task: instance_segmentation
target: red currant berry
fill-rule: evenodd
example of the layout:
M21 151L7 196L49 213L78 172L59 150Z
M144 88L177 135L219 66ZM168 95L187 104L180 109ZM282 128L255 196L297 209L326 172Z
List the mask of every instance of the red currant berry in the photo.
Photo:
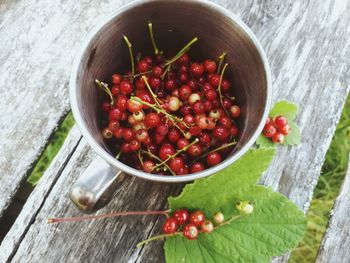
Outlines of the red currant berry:
M231 87L231 83L227 80L222 80L221 87L222 91L229 91Z
M121 95L118 95L116 102L116 107L121 110L124 111L127 109L127 105L128 99L124 94L119 94Z
M205 113L205 107L203 102L202 101L198 101L194 103L193 108L194 113L198 115L201 114Z
M122 153L130 153L131 149L130 151L130 144L125 142L122 144L120 149Z
M187 210L185 209L178 209L180 210L175 210L173 214L173 216L177 221L179 225L182 225L188 222L189 218L189 214Z
M170 130L167 135L169 141L175 143L173 142L177 142L180 139L181 135L179 130L176 128L174 128Z
M130 150L133 151L137 151L141 148L141 144L138 140L132 139L134 140L131 140L129 144L130 146Z
M203 64L199 63L193 63L191 66L191 71L192 75L196 77L201 77L199 76L203 75L204 71L204 67Z
M133 92L133 88L132 85L129 80L122 80L119 87L120 87L121 94L122 93L126 95L128 95L132 93Z
M170 111L175 111L179 110L180 106L180 101L178 97L172 96L171 98L170 96L168 103L168 107Z
M218 87L220 80L220 75L216 74L213 74L210 79L209 82L211 86L215 88Z
M216 99L217 98L217 94L215 90L210 89L206 91L205 92L205 96L207 100L212 101Z
M163 73L163 71L162 67L158 66L154 66L152 70L152 74L156 77L161 77Z
M112 83L116 85L120 84L120 83L122 79L120 75L118 74L113 74L112 77Z
M177 171L176 172L177 175L186 175L190 172L189 171L187 166L184 166L182 167Z
M121 120L122 118L122 113L124 112L117 108L112 108L109 113L109 121L117 120Z
M207 155L206 159L209 166L214 166L220 163L221 161L221 157L219 153L215 152L211 152Z
M135 135L134 131L130 128L123 128L123 133L122 135L124 140L127 141L131 141L135 136Z
M145 56L144 59L149 65L152 65L153 63L153 61L151 57L149 56Z
M266 124L263 130L263 133L265 137L270 138L274 136L276 134L277 130L272 123L267 123L269 124Z
M200 210L197 210L193 212L190 215L190 220L189 218L190 223L194 224L196 226L201 226L205 219L205 217L204 213Z
M226 109L230 109L231 105L232 107L232 102L229 98L225 97L224 99L223 97L223 107Z
M170 156L175 154L175 150L171 145L167 144L163 144L159 151L159 157L163 160L165 160Z
M180 157L177 156L169 160L169 167L175 172L179 171L182 167L184 167L185 164L184 163L183 159Z
M110 121L108 125L108 128L113 132L117 130L120 126L119 122L117 121Z
M280 144L284 142L284 135L282 133L278 132L277 132L273 135L272 140L273 142L277 144Z
M195 173L203 171L205 168L203 163L199 162L196 162L192 164L191 169L191 173Z
M141 90L146 88L146 85L143 79L139 78L138 77L135 81L135 87L140 90Z
M238 118L240 115L240 111L241 113L240 107L236 105L234 105L230 107L230 112L232 117L234 118Z
M201 226L201 230L206 233L211 233L214 229L213 223L211 221L207 220L205 220L202 224Z
M186 85L182 85L179 90L179 95L181 99L185 101L188 100L188 99L192 93L192 90L190 86Z
M291 129L291 127L287 124L283 126L278 128L279 132L280 132L284 135L288 135L290 133Z
M145 161L143 164L143 169L145 172L152 173L152 172L154 169L156 165L155 164L153 161L147 160L149 161Z
M119 127L121 128L116 129L113 134L116 139L121 139L123 135L123 128Z
M201 134L199 136L199 142L203 145L207 145L211 142L211 138L209 134L206 132L201 132Z
M143 104L135 100L129 99L127 102L127 107L129 111L133 113L139 111L141 111L143 107Z
M196 122L197 126L203 130L208 128L209 121L208 120L207 116L203 115L205 116L202 116L198 118L197 118Z
M170 234L175 233L178 227L178 223L176 219L172 217L170 217L166 219L162 227L163 233L168 234Z
M120 90L119 86L114 86L111 88L111 92L113 96L117 96L120 92Z
M230 129L232 125L232 122L230 118L226 116L222 116L221 118L220 116L219 122L222 126L228 129Z
M177 142L177 144L176 144L178 149L180 150L187 146L188 144L189 146L189 144L188 140L184 138L180 138Z
M186 225L185 226L183 230L183 236L188 239L191 240L193 240L197 238L199 233L198 229L195 224L190 223Z
M152 113L148 113L145 118L145 124L149 127L154 127L158 126L160 122L160 118L159 118L158 114L154 113L150 112Z
M221 126L216 126L213 130L212 135L222 141L226 140L229 137L230 133L228 129Z
M195 120L194 116L190 114L186 114L183 118L183 120L186 124L190 125L194 123L195 123L196 120Z
M187 151L189 155L193 156L194 157L200 156L202 154L203 150L203 148L198 144L193 144L195 145L191 145L188 149Z
M189 56L186 54L184 54L175 61L179 64L187 64L189 61Z
M156 128L156 133L160 135L164 136L168 133L169 129L169 126L166 124L160 124L162 125L158 125Z
M196 136L200 134L202 131L202 129L197 126L193 126L189 128L189 131L192 136Z
M284 126L288 123L287 119L283 116L277 116L274 120L274 122L277 126L279 128Z
M152 87L150 88L157 89L161 86L161 79L156 77L150 77L149 80L149 85Z
M210 59L208 59L204 61L204 69L207 73L211 74L215 72L217 68L217 65L215 61Z
M187 114L191 114L192 112L192 107L189 105L185 105L181 107L180 110L180 111L183 116Z
M175 80L173 79L168 79L165 83L165 88L169 90L171 90L175 89L177 85Z
M238 129L236 125L234 125L230 128L230 132L231 136L236 137L238 134Z
M138 72L143 73L149 70L150 68L150 64L144 59L142 60L140 60L137 66Z
M186 83L188 79L188 77L187 73L180 73L178 79L179 79L181 83Z

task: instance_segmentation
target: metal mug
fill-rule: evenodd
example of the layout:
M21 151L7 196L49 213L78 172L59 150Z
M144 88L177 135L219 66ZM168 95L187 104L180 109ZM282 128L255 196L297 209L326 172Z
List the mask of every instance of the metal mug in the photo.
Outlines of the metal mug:
M99 156L72 187L70 198L81 211L88 213L93 212L104 206L111 198L118 185L118 178L120 174L125 173L149 180L170 183L191 181L211 175L227 167L243 155L254 143L262 130L269 111L271 95L271 81L269 65L264 52L258 40L248 26L232 13L220 6L208 1L150 0L152 1L135 1L121 8L102 20L89 34L83 44L74 62L70 80L70 99L72 111L77 124L81 131L84 138ZM119 70L130 67L127 49L121 35L127 35L132 42L134 53L138 51L151 55L153 50L148 34L147 21L152 21L158 47L170 54L174 54L184 46L188 41L196 36L200 39L190 50L191 57L199 60L205 58L217 58L223 51L227 52L226 60L229 64L229 68L224 75L232 81L236 97L237 104L241 106L241 115L238 121L240 132L236 147L230 155L219 164L204 171L183 176L166 176L147 173L126 165L112 156L101 134L101 128L98 121L100 113L101 91L95 86L94 79L109 80L111 75Z

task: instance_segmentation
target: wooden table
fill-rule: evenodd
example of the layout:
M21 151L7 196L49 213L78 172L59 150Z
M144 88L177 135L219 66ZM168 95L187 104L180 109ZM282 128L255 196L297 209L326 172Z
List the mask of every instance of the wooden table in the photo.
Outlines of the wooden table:
M286 195L305 211L308 207L329 145L349 90L350 54L350 1L343 0L309 1L296 0L292 1L278 0L264 1L254 0L240 1L218 0L216 2L235 13L250 26L260 40L267 54L272 70L274 101L286 99L300 104L300 113L297 120L302 132L302 143L296 147L280 149L270 168L260 182ZM62 117L69 110L68 91L68 81L73 58L85 34L101 18L129 1L67 1L1 0L0 5L0 92L0 172L0 218L7 212L7 208L14 202L14 198ZM56 225L46 225L45 220L51 216L75 216L80 214L68 199L70 186L96 156L82 137L76 126L71 131L63 146L38 185L30 195L12 227L2 242L0 249L0 262L164 262L162 244L155 242L141 249L134 248L137 242L159 232L161 221L157 216L139 218L140 220L119 219ZM126 210L165 209L166 197L181 192L182 185L154 183L126 175L120 189L111 203L101 211ZM339 214L332 221L319 256L319 262L346 262L346 256L329 259L330 251L338 244L349 247L349 237L337 235L349 224L341 224L345 214ZM334 210L350 211L344 200L348 200L350 173ZM287 255L274 261L286 262Z

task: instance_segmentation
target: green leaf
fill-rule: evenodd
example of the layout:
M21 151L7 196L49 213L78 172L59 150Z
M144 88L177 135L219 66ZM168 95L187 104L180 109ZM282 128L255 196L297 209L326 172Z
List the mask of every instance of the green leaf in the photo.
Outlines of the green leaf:
M259 145L259 147L268 148L272 148L270 147L275 148L276 146L277 145L273 143L271 139L266 137L261 134L260 134L256 142L257 145Z
M290 125L291 129L290 133L286 136L284 142L281 144L286 145L296 145L300 143L301 139L301 134L298 126L295 122L288 119L288 124Z
M184 188L181 194L177 197L169 197L168 200L171 210L185 207L189 209L193 209L205 207L207 213L210 217L219 210L221 206L227 203L227 201L231 202L235 201L233 197L229 197L236 191L242 192L248 187L257 183L261 175L268 167L275 153L275 149L250 149L245 155L230 166L212 176L202 179L197 180L192 184L187 184ZM233 205L231 211L235 210ZM210 202L207 200L210 196Z
M226 220L239 214L235 207L235 203L242 200L251 201L254 207L254 212L249 215L244 215L226 225L219 227L209 234L201 233L196 240L191 241L179 236L167 238L164 246L167 263L188 262L192 263L211 262L269 262L272 256L278 256L297 245L303 236L306 228L306 222L304 214L295 205L282 195L273 191L267 187L255 185L261 174L268 166L272 159L275 152L275 148L260 148L256 150L249 150L242 158L226 169L210 177L198 180L184 188L183 193L177 197L169 197L169 203L171 210L182 208L203 210L207 218L212 219L213 214L219 211L224 213Z
M285 117L289 120L293 120L296 118L298 111L298 105L294 103L289 102L284 100L285 101L280 101L276 103L270 112L269 116L272 117L276 117L280 115L286 116Z

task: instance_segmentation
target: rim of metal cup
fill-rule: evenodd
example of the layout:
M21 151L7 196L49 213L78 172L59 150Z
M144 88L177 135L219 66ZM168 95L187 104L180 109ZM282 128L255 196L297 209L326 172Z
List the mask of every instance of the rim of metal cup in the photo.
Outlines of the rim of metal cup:
M80 113L77 102L76 85L76 80L78 75L78 71L81 60L84 53L91 41L103 26L111 20L122 13L139 5L145 4L143 0L137 0L126 5L120 8L97 24L88 34L78 52L74 60L69 83L70 95L70 102L72 111L77 124L83 136L92 148L107 162L112 166L117 168L128 174L134 175L149 180L164 182L184 182L191 181L211 175L225 168L240 158L254 143L262 131L270 109L272 88L270 68L267 58L259 41L249 27L239 18L237 16L226 9L214 3L204 0L195 1L207 6L217 11L224 16L235 22L247 35L255 46L260 56L264 66L267 84L267 94L266 103L263 115L257 128L252 137L247 141L243 147L236 152L230 157L225 159L224 161L217 165L200 172L182 176L166 176L147 173L133 168L117 160L101 147L89 132L85 123Z

